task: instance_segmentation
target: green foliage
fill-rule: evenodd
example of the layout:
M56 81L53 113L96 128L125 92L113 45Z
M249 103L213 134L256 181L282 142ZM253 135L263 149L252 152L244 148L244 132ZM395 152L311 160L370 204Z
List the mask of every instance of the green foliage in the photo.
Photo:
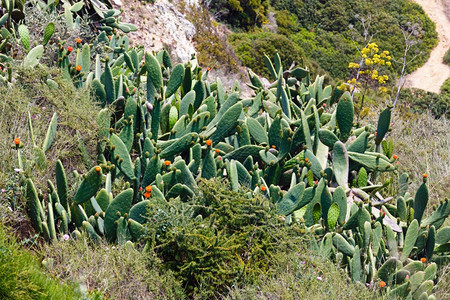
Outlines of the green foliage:
M250 68L256 73L265 77L269 77L269 72L262 59L261 59L265 54L272 58L275 53L279 53L285 70L289 68L294 61L297 65L303 62L303 50L283 35L267 32L262 32L258 33L241 33L233 34L229 37L229 41L233 46L238 57L243 63L246 66Z
M39 259L28 251L22 248L10 230L6 229L2 223L0 223L0 298L5 299L79 299L81 293L76 290L75 286L60 282L46 272L42 267Z
M449 48L444 56L443 60L445 64L446 63L448 65L450 65L450 48Z
M219 18L219 19L228 23L234 27L246 29L250 29L256 26L260 26L266 22L269 8L270 0L220 0L218 1L213 1L209 2L209 7Z
M347 79L346 63L353 61L353 57L356 53L350 37L358 44L364 42L361 35L354 36L351 27L363 33L359 19L364 16L366 23L370 22L371 26L369 34L377 32L372 41L377 43L383 49L388 49L394 58L399 58L403 56L404 41L402 32L402 28L406 28L410 23L418 23L423 32L418 32L419 38L422 42L414 46L416 51L423 53L407 66L407 72L411 72L426 61L431 50L437 42L437 36L434 23L428 18L419 5L409 1L401 0L389 1L385 0L374 2L352 0L352 1L335 0L329 1L300 1L271 0L271 4L278 11L276 15L280 33L285 34L303 49L307 58L317 61L321 67L331 74L335 78ZM399 74L401 65L394 65L393 70ZM411 50L407 57L408 62L415 54Z
M344 299L378 299L376 292L371 287L370 289L360 284L348 284L348 277L343 273L341 268L332 263L327 259L322 256L314 249L301 249L297 252L295 248L288 247L283 251L279 251L276 260L275 268L277 276L262 275L259 282L251 284L235 285L231 287L230 292L225 299L255 300L264 299L302 299L306 297L313 299L323 299L327 298ZM286 242L286 240L280 240L280 244ZM289 241L285 244L289 245Z
M282 236L294 234L292 229L288 230L276 216L272 204L260 196L249 198L244 190L233 192L219 180L202 181L199 186L200 196L187 204L179 201L157 201L150 204L148 209L149 213L148 234L147 239L153 246L156 253L161 259L165 270L172 270L177 278L182 281L187 290L187 294L191 296L198 293L207 298L223 293L234 283L249 282L257 282L260 275L274 274L272 267L280 248L277 242Z
M188 19L196 26L196 32L194 36L194 39L196 43L197 57L198 60L201 65L211 68L221 68L225 66L227 69L236 70L238 69L239 62L231 46L227 44L226 38L223 38L218 32L217 24L211 21L210 15L208 10L201 7L197 9L189 10L187 14Z
M331 78L346 78L349 76L348 63L355 55L355 49L350 39L341 33L329 32L325 31L322 29L314 29L308 30L302 27L299 32L291 35L289 37L294 43L298 45L304 50L306 57L316 62L325 70L330 73Z
M300 24L299 24L297 15L293 14L292 14L287 10L283 10L279 11L276 11L275 15L277 26L278 33L288 36L299 31L300 29Z
M440 118L445 116L448 119L450 116L450 80L447 79L441 88L441 93L439 94L418 89L413 88L411 89L403 89L400 93L400 97L401 101L400 104L404 106L404 108L411 112L422 114L426 112L426 111L430 111L435 118Z

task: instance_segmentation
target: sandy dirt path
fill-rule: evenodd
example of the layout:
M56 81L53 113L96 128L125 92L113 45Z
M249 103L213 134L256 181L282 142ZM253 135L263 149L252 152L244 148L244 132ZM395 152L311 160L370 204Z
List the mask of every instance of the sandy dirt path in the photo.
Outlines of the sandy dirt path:
M436 23L436 29L439 41L436 47L432 51L429 60L421 67L412 73L406 76L406 80L405 87L412 87L421 89L432 92L439 93L441 86L446 79L450 77L450 66L443 63L443 58L450 45L450 0L413 0L420 5L421 5L430 18Z

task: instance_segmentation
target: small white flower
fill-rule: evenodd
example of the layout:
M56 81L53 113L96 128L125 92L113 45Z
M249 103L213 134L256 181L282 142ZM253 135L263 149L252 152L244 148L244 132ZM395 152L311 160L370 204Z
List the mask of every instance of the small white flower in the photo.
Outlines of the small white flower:
M322 281L323 279L320 275L319 277L318 275L317 280Z
M64 240L69 240L70 238L71 237L67 234L64 234L63 237Z
M23 172L23 170L19 168L15 168L14 171L20 173L18 172Z
M5 189L1 189L1 192L4 193L7 191Z

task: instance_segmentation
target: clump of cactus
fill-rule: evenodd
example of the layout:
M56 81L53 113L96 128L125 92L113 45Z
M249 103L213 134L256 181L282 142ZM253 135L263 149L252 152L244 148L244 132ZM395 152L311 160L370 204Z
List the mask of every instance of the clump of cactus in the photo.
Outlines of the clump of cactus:
M173 65L167 52L149 53L141 49L129 47L127 38L114 35L108 43L113 50L97 57L92 71L88 44L77 49L77 65L81 66L82 73L71 72L67 50L61 52L61 67L76 84L90 86L103 108L98 115L99 133L97 165L81 177L75 187L69 188L62 163L57 163L55 188L50 181L48 194L40 196L31 179L27 179L27 194L32 222L36 230L51 240L57 238L59 232L78 236L84 230L94 241L104 236L111 242L137 241L144 234L145 212L149 200L170 201L175 198L185 201L198 193L197 182L202 178L206 179L227 177L232 190L247 188L249 197L260 193L274 203L279 214L284 216L287 222L302 222L318 242L316 246L321 254L332 258L348 269L353 280L369 283L381 280L387 285L388 293L430 294L429 282L435 275L435 266L448 259L447 227L440 229L449 212L448 201L441 204L428 218L422 219L428 200L426 178L413 199L403 188L394 205L380 194L385 185L373 183L381 172L396 172L396 157L384 139L390 127L391 107L382 112L376 127L369 125L362 127L354 124L354 104L350 93L323 85L324 77L317 76L312 82L308 69L296 67L284 71L279 56L275 55L274 62L264 57L275 82L266 88L256 74L248 72L255 97L241 100L239 83L226 93L220 80L210 83L195 59L183 64ZM407 186L407 175L401 175L401 186ZM428 267L415 261L422 258L431 263ZM113 195L113 190L121 184L125 189Z

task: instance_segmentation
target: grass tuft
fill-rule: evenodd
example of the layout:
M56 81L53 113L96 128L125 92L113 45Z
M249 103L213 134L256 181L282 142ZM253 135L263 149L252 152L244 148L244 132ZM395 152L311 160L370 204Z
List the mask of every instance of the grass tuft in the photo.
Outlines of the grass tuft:
M112 245L102 242L93 245L84 235L82 239L76 240L59 241L51 245L46 244L41 247L40 252L50 264L49 271L57 277L63 280L76 282L89 293L102 293L106 299L184 299L184 293L179 282L175 280L171 272L166 272L162 275L159 271L160 261L151 253L146 253L125 245L124 246Z
M26 250L22 248L11 231L6 229L2 223L0 223L0 299L20 300L35 299L79 299L82 295L76 290L74 285L60 282L44 271L38 258Z

